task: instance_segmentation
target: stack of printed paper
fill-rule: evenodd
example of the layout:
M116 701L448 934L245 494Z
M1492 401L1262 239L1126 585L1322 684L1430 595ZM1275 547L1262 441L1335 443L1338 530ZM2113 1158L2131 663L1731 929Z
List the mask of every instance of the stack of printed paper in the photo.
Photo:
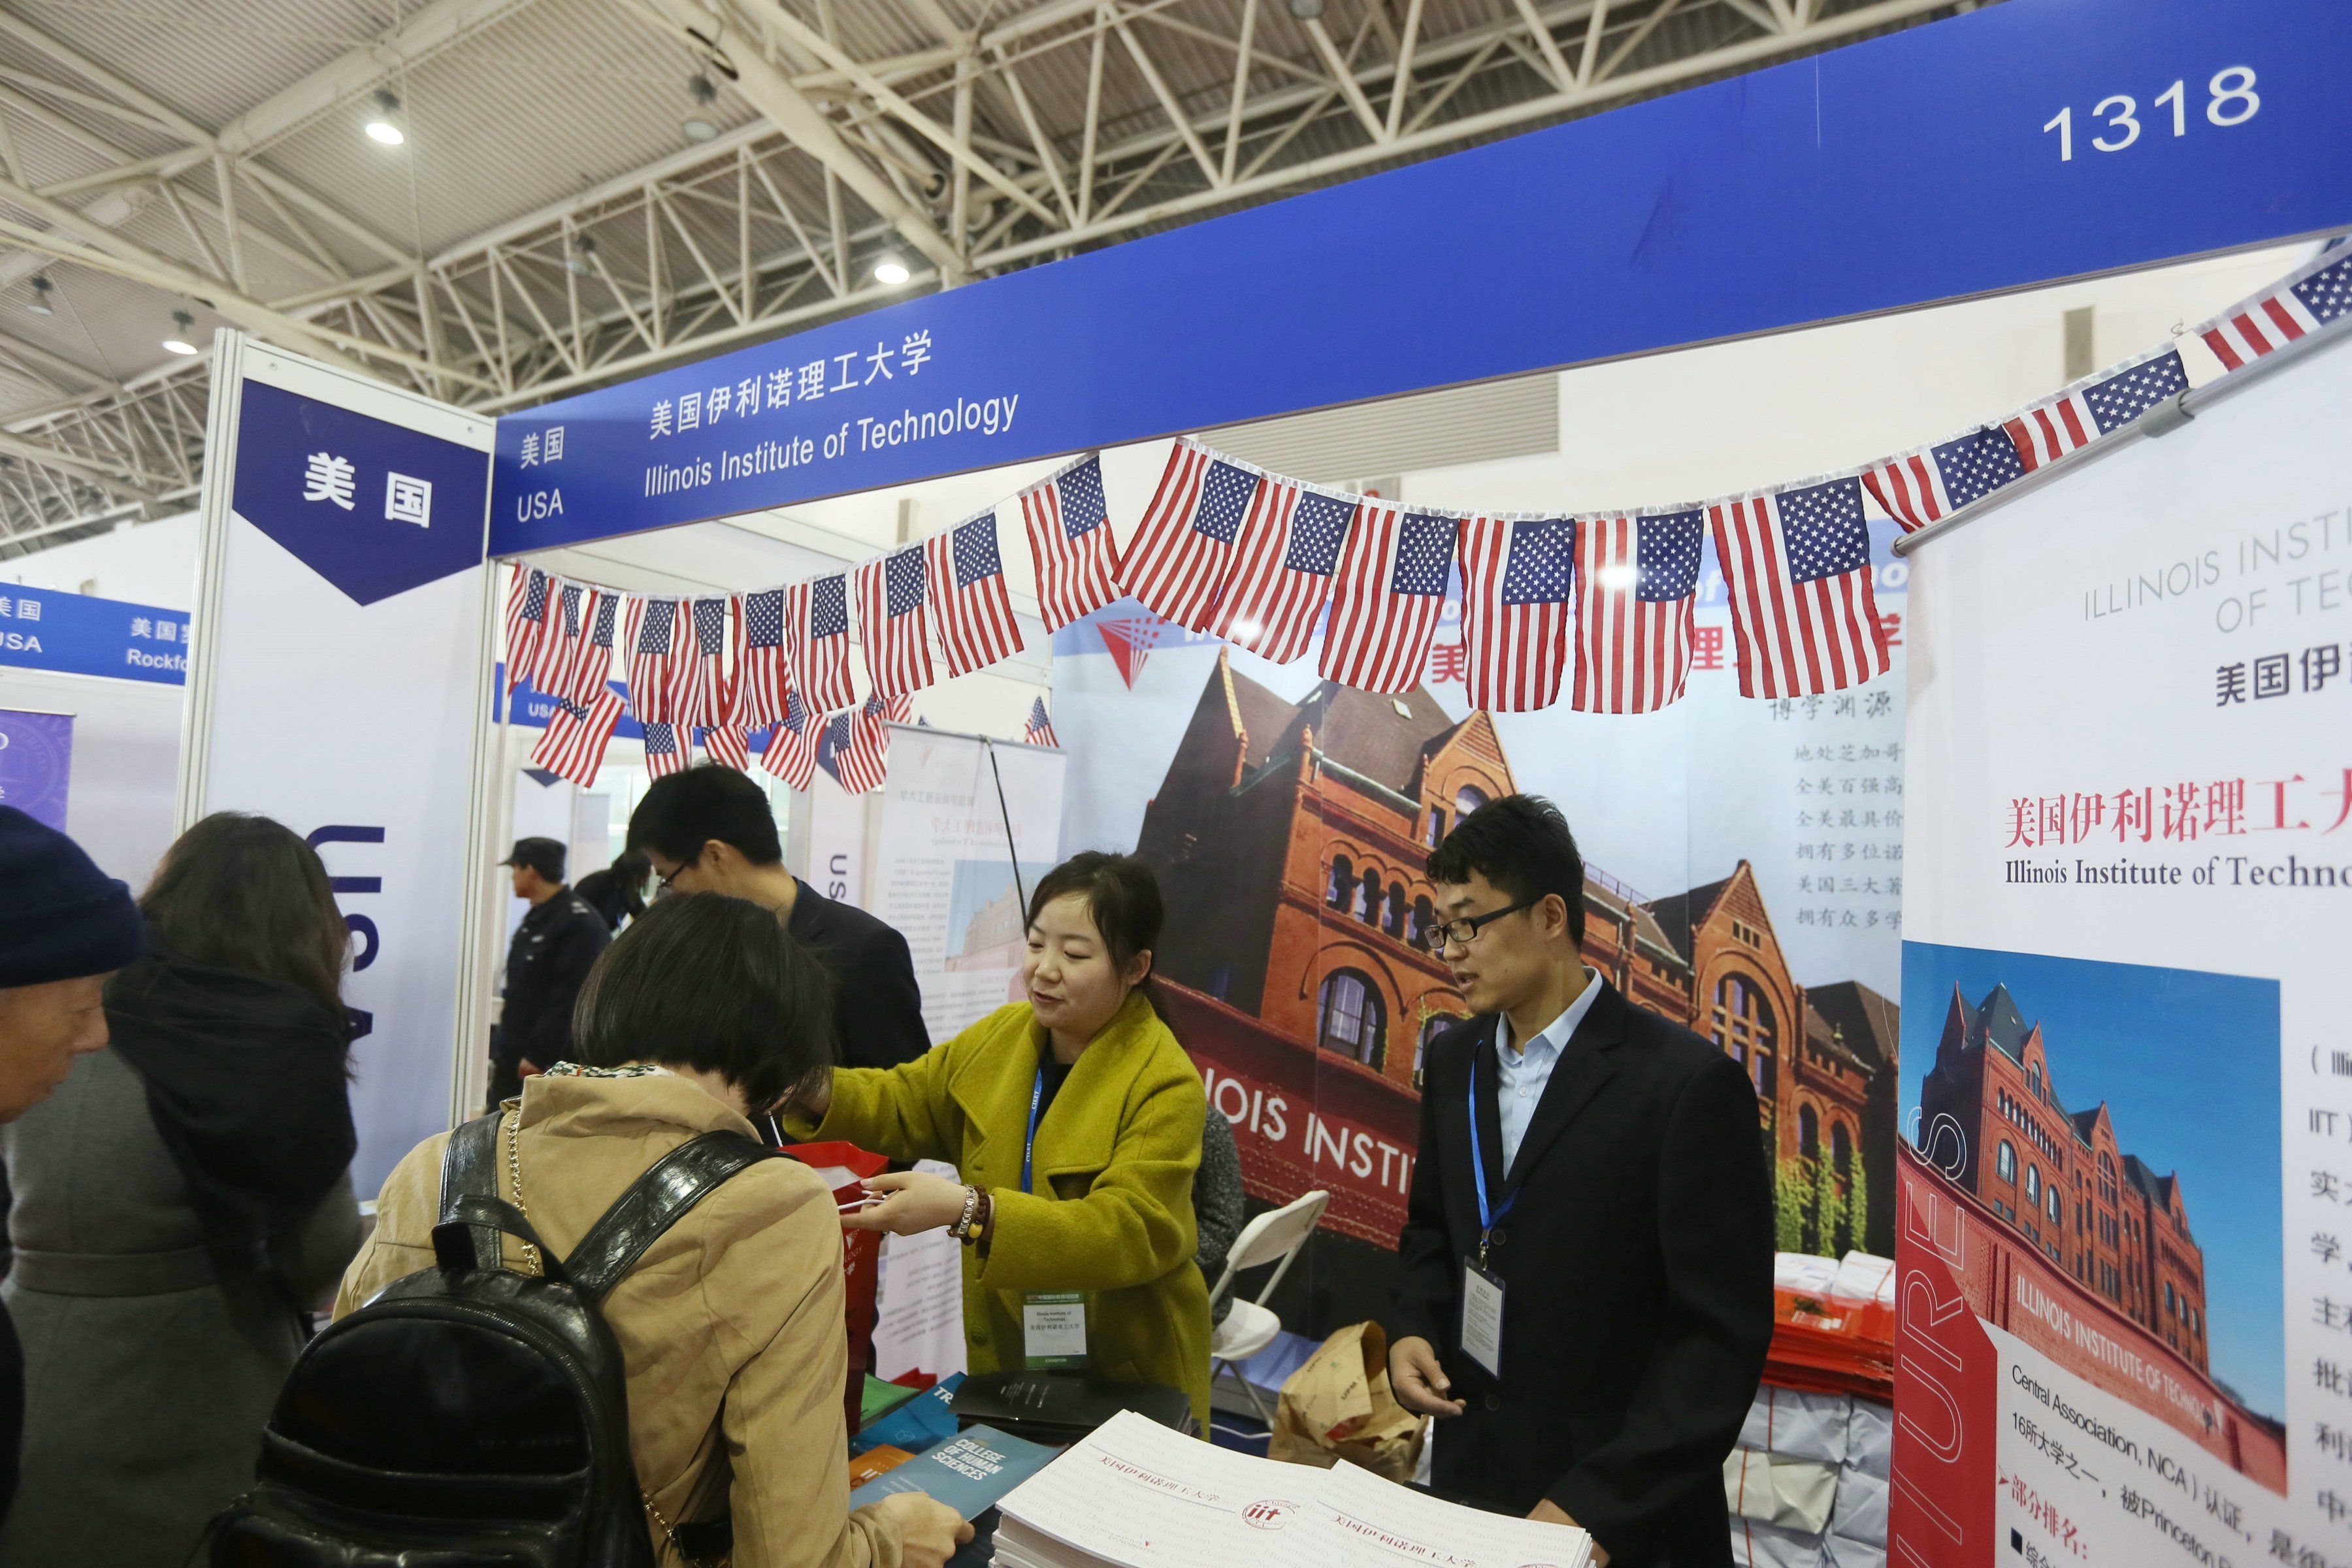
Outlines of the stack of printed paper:
M1130 1413L1116 1417L1002 1500L993 1563L1000 1568L1209 1568L1247 1563L1253 1568L1402 1568L1406 1564L1444 1564L1447 1568L1590 1568L1591 1539L1582 1531L1486 1513L1440 1501L1344 1464L1327 1470L1272 1462L1202 1444Z

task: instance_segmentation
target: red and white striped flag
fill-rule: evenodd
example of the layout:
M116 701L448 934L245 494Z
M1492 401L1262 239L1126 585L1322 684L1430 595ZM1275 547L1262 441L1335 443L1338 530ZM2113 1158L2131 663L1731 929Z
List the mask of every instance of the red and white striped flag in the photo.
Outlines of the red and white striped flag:
M688 618L685 661L675 679L672 719L684 724L705 726L723 725L733 721L733 679L728 658L728 627L730 602L726 597L706 597L687 601Z
M1108 514L1098 454L1089 454L1017 495L1033 555L1041 615L1049 632L1087 615L1120 596L1117 578L1118 560Z
M1034 746L1058 747L1060 743L1052 725L1046 708L1041 697L1034 700L1024 731L1024 743Z
M801 583L784 589L785 647L793 684L812 710L818 713L846 708L856 701L849 664L848 610L848 580L846 574L835 574Z
M621 698L607 687L583 706L560 698L544 732L530 756L534 765L588 788L595 782L607 745L625 709Z
M1862 480L1868 492L1906 532L1917 531L2022 478L2025 470L2012 436L2002 426L1985 426L1949 439L1884 460L1863 470Z
M691 747L687 730L678 724L667 721L643 722L643 742L646 770L651 776L659 777L680 772L691 764Z
M997 511L992 509L930 537L924 543L929 608L950 677L966 674L1022 651L1025 645L1013 610L999 543Z
M2277 284L2199 327L2199 334L2228 370L2235 370L2300 338L2352 310L2352 253L2339 248L2321 256Z
M925 552L921 544L907 546L856 567L856 584L864 655L872 690L884 695L904 693L929 685L934 679L927 637Z
M724 724L704 728L699 734L705 755L709 761L742 772L748 772L751 762L746 731L740 725Z
M1231 579L1207 629L1276 663L1290 662L1304 653L1331 594L1334 574L1359 505L1359 497L1316 489L1270 474L1259 476L1237 539Z
M684 658L685 633L682 600L630 596L624 619L622 645L625 658L629 707L641 723L667 722L675 718L675 693Z
M2003 421L2023 468L2029 472L2126 426L2158 404L2188 388L2179 352L2168 346L2080 382Z
M1815 694L1866 681L1890 668L1890 651L1875 611L1868 534L1858 477L1712 503L1710 522L1730 602L1742 696L1780 698Z
M1236 541L1260 486L1261 473L1183 437L1175 443L1156 493L1119 563L1119 584L1159 616L1194 630L1206 631L1233 574Z
M1331 616L1319 665L1323 676L1356 689L1382 692L1407 692L1418 683L1443 611L1454 555L1459 519L1454 515L1424 510L1407 511L1394 503L1368 499L1361 504L1343 551L1336 581Z
M818 743L816 761L850 795L860 795L880 787L886 782L888 734L877 699L870 699L856 710L832 715Z
M1570 635L1575 575L1577 524L1572 517L1476 517L1462 523L1460 547L1463 584L1462 635L1465 654L1465 685L1471 707L1495 712L1532 711L1555 704L1570 661Z
M545 623L525 672L533 689L548 696L570 697L569 679L590 628L587 619L593 590L585 585L559 579L551 579L551 600Z
M916 723L910 697L903 693L886 697L877 696L867 702L866 709L880 719L900 723Z
M1570 706L1580 710L1613 713L1652 712L1682 698L1692 657L1692 626L1706 514L1696 509L1675 512L1581 520L1578 543L1576 669Z
M775 723L761 758L761 767L796 790L806 791L813 782L818 732L824 721L811 714L796 690L786 693L784 715Z
M506 688L509 693L531 674L541 639L549 630L551 583L546 572L518 563L513 565L505 618L506 658Z
M778 589L741 595L733 600L737 648L735 719L749 729L774 723L783 714L786 697L793 684L789 659L785 648L786 590Z
M617 625L622 597L609 590L593 590L591 601L583 611L584 628L569 662L556 677L558 688L554 694L580 706L592 705L607 689L619 633Z

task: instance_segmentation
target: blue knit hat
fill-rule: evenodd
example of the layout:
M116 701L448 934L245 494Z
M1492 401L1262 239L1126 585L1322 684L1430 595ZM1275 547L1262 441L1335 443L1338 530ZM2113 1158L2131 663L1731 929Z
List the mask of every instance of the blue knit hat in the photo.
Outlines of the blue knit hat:
M15 808L0 806L0 989L106 973L141 958L146 948L142 921L124 882L106 877L74 841Z

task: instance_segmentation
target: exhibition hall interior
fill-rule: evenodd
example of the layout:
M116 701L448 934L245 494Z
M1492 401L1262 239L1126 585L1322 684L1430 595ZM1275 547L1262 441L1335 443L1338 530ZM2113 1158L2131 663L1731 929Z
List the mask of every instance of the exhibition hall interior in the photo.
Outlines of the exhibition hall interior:
M2352 1568L2352 13L2328 0L0 0L0 1565L1203 1568L1890 1568L2189 1562Z

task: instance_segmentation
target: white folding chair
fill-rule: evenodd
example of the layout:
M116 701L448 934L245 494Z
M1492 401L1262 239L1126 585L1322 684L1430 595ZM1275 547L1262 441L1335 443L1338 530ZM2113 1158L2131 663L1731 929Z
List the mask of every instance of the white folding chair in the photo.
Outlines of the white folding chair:
M1315 1189L1278 1209L1264 1213L1248 1222L1229 1247L1225 1268L1210 1298L1211 1310L1231 1291L1240 1270L1277 1264L1255 1302L1236 1297L1225 1320L1215 1327L1211 1342L1213 1384L1220 1368L1250 1359L1272 1344L1281 1330L1281 1319L1266 1305L1319 1221L1329 1201L1327 1191ZM1235 1368L1235 1378L1248 1402L1270 1429L1275 1417L1249 1380Z

